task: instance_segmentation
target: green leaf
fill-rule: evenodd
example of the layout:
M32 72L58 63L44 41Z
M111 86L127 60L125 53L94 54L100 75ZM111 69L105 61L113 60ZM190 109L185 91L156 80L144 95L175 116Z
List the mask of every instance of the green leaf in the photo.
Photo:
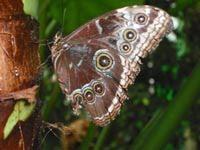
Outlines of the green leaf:
M36 19L38 19L38 7L39 1L37 0L22 0L22 1L24 5L24 11L27 15L31 15L32 16Z
M15 104L13 112L11 114L8 119L4 128L3 135L5 136L2 138L6 139L12 131L16 124L20 121L26 121L26 119L28 119L31 115L35 107L35 103L28 104L27 105L25 101L19 101Z

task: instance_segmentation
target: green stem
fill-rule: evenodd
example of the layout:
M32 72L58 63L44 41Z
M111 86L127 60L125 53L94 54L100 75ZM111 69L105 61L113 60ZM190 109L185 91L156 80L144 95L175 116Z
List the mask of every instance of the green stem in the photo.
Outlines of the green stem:
M60 100L60 89L58 84L55 84L55 85L52 92L50 99L45 103L45 106L43 106L43 111L42 115L44 120L46 121L50 118L49 117L55 108L57 101Z
M84 150L88 150L90 145L91 144L94 137L95 127L95 125L91 123L88 129L87 134L83 142L82 143L81 148L79 149Z
M94 148L94 150L100 150L103 144L107 134L109 130L110 126L106 126L108 127L104 127L101 132L97 142Z
M199 95L200 87L200 63L198 63L198 64L193 71L193 72L184 85L180 90L174 99L169 105L166 109L162 110L154 119L154 121L150 121L150 122L137 138L133 144L132 143L131 149L138 150L158 150L164 147L168 141L169 139L174 133L177 127L181 121L182 119L190 108L196 102L197 98L200 94Z

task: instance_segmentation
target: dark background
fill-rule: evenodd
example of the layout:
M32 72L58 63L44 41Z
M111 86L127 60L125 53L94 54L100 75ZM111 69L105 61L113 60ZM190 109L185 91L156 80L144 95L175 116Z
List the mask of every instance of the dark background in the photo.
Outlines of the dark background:
M88 21L108 11L126 6L133 5L146 4L156 6L162 8L175 18L176 22L173 37L164 38L157 49L156 52L146 58L142 67L142 70L137 79L135 84L129 87L129 92L130 100L126 101L119 116L107 128L100 128L90 124L86 137L80 138L78 141L74 139L74 144L70 145L70 149L99 149L129 149L139 141L145 140L141 137L146 136L150 140L153 136L149 136L145 133L139 137L149 121L172 102L177 94L181 94L180 90L191 74L200 57L200 1L196 0L119 0L40 0L39 20L40 24L40 37L41 41L40 52L42 61L46 63L42 66L41 85L41 97L43 104L42 113L44 120L52 123L61 122L66 126L78 119L86 118L84 114L79 117L73 115L70 104L65 103L65 98L60 89L53 72L52 64L49 58L50 54L49 48L53 40L53 36L59 31L66 35L70 33L74 30ZM195 101L191 101L192 105L182 117L179 122L178 126L174 132L170 133L170 138L165 140L165 146L161 146L163 150L197 150L200 143L200 96L198 96ZM54 150L61 149L65 143L70 143L61 137L58 131L50 132L48 128L42 133L41 140L41 145L42 149L50 149ZM173 123L170 119L166 124L167 126ZM70 134L68 138L75 135ZM81 130L86 130L87 127ZM191 92L193 87L191 86Z

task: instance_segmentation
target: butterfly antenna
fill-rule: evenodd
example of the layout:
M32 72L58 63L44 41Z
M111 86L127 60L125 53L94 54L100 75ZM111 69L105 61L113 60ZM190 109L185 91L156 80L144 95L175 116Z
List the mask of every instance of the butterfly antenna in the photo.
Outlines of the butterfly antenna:
M62 0L60 4L61 6L61 18L62 18L61 22L62 20L61 25L61 31L59 32L61 32L60 34L62 35L61 33L62 33L63 33L64 29L64 21L66 13L66 7L64 7L65 5L64 0Z
M65 7L63 11L63 15L62 22L61 31L64 32L64 26L66 14L66 9Z

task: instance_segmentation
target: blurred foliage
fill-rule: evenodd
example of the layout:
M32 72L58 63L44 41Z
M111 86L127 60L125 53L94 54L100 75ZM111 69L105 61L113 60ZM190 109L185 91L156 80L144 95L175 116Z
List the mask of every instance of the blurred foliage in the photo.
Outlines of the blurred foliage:
M200 28L199 24L200 20L200 1L196 0L140 0L103 0L99 1L89 0L40 0L39 9L40 35L41 45L40 52L42 61L46 63L42 66L43 70L41 82L41 98L43 101L43 106L42 113L45 120L51 122L62 122L67 125L79 118L85 118L85 113L79 117L73 116L70 104L67 103L64 96L61 92L53 72L49 48L53 40L55 33L59 31L66 35L68 34L91 19L111 10L130 5L135 5L144 4L153 5L162 8L174 17L177 23L177 27L174 31L173 37L165 38L154 53L144 60L141 72L137 79L135 84L129 88L129 92L130 100L126 101L119 116L107 128L99 128L91 124L88 129L88 133L84 140L76 145L74 149L129 149L135 140L140 141L137 137L144 129L149 120L156 117L163 109L174 101L175 95L180 94L180 89L188 78L190 77L195 65L199 61L200 55ZM161 148L165 150L194 149L195 145L200 145L200 96L196 98L196 102L193 101L190 111L185 115L183 119L179 120L180 123L176 131L172 134L170 139L165 147ZM47 130L43 134L41 145L42 149L51 149L56 150L61 148L63 144L59 138ZM191 92L194 86L189 86ZM150 139L155 137L147 137Z
M38 2L40 1L36 0L32 1L33 0L22 0L24 7L23 6L25 14L30 15L33 17L35 17L35 19L38 19Z

